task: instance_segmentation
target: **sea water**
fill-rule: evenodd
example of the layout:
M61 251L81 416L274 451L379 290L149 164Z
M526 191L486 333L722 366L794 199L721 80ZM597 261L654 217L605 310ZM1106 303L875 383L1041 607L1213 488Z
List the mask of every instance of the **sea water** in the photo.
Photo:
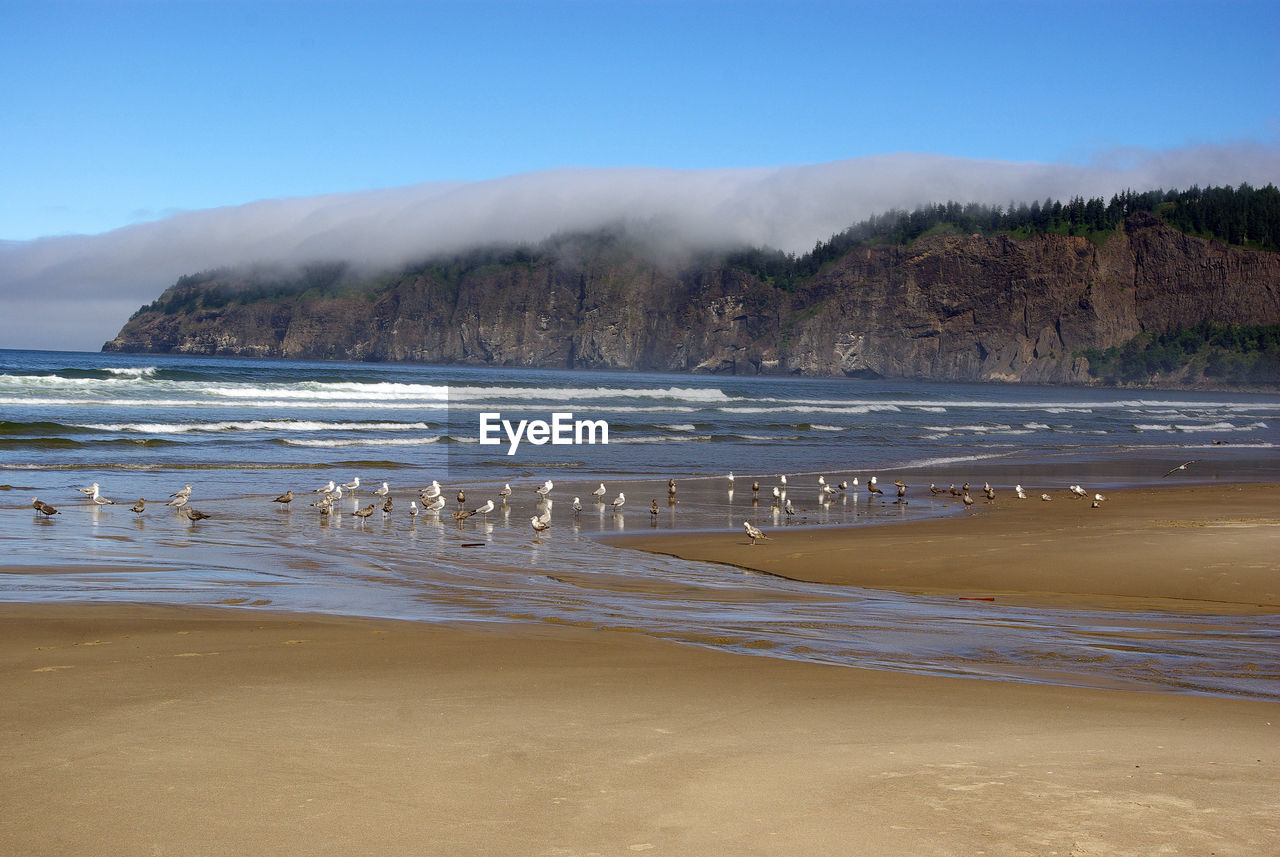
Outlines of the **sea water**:
M591 627L622 627L669 639L772 656L876 668L1091 685L1131 685L1280 698L1276 617L1199 617L1020 608L792 582L727 567L659 557L600 544L601 533L740 528L744 519L764 527L856 525L958 513L951 495L931 496L927 483L991 482L1006 494L1015 481L1036 493L1080 482L1095 490L1159 482L1170 468L1195 458L1178 480L1280 480L1280 396L768 377L763 378L42 352L0 351L0 529L5 541L0 597L12 600L153 601L442 621L568 622ZM607 423L608 443L570 443L482 443L483 414L497 414L512 424L577 420ZM876 473L887 483L904 474L914 487L905 505L852 489L825 496L816 480L865 482ZM310 508L316 488L360 477L361 488L329 516ZM441 515L408 515L409 503L435 479L449 502ZM163 503L186 483L208 520L192 525ZM528 519L544 509L534 488L551 479L551 530L535 539ZM352 516L385 480L395 504L391 515ZM769 494L785 473L796 516L775 511ZM456 523L449 512L476 507L495 499L495 512ZM44 521L29 508L34 495L60 508L62 514ZM115 505L94 505L76 489L95 483ZM290 488L299 498L285 509L270 500ZM607 502L594 503L589 492L604 482ZM140 496L149 502L142 516L127 509ZM677 481L676 501L668 502L667 479ZM628 498L619 512L610 503L620 491ZM1115 646L1117 635L1143 644Z

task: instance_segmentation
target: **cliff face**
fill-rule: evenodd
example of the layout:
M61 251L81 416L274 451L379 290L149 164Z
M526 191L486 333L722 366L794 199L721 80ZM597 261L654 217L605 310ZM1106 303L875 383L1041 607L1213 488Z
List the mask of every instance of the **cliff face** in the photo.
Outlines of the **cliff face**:
M674 274L618 252L581 256L572 261L551 253L513 263L477 266L453 278L429 272L405 276L386 288L341 296L287 295L183 311L148 308L131 319L103 351L651 370L1069 383L1087 381L1087 363L1072 354L1086 348L1120 345L1139 333L1195 324L1205 319L1254 325L1280 323L1280 255L1234 248L1186 235L1139 214L1100 247L1082 238L1047 235L1028 239L937 234L903 247L876 247L853 250L787 292L736 268L711 264Z

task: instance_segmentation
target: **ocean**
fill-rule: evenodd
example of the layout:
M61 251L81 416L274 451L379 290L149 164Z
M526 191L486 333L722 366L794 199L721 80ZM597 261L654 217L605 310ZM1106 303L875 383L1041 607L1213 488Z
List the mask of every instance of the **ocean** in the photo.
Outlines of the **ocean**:
M602 533L741 528L744 519L765 527L859 525L961 512L950 495L931 496L926 485L989 481L1006 495L1015 482L1036 493L1080 482L1093 491L1158 483L1169 469L1195 458L1180 481L1280 481L1280 395L1143 391L776 377L761 378L0 350L0 531L4 536L0 599L27 601L158 602L454 622L547 622L625 628L668 639L766 656L946 675L1043 682L1046 658L1058 665L1057 683L1280 698L1280 669L1258 671L1257 664L1274 664L1279 618L986 607L948 599L798 583L733 568L655 556L601 544ZM865 482L873 474L886 483L910 474L909 504L875 500L851 490L824 497L816 480ZM317 488L358 478L362 488L329 516L311 509ZM508 483L510 501L460 524L451 517L460 488L475 509ZM409 503L435 479L448 502L442 514L409 516ZM163 503L186 483L208 520L190 524ZM551 530L535 539L529 519L543 509L534 488L551 479ZM352 516L385 480L395 504L391 515ZM773 512L768 494L785 473L796 516ZM620 515L588 496L600 484L627 499ZM77 490L96 482L113 505L95 505ZM30 501L34 496L61 509L53 519L34 516ZM285 509L270 500L287 489L299 497ZM530 440L529 426L546 422L543 444ZM1117 633L1144 642L1131 648L1113 646ZM677 480L678 503L667 503L667 479ZM128 510L139 497L149 504L141 516Z

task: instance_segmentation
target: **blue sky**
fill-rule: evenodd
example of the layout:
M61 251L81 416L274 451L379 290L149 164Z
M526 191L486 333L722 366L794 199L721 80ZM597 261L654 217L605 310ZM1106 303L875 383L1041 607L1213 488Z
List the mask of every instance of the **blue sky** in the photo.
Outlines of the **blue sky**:
M1220 143L1280 144L1280 4L1243 2L547 2L400 3L0 2L0 162L0 240L99 232L172 213L272 199L452 180L473 181L554 168L642 166L695 169L812 164L887 153L912 152L985 159L1087 164L1128 152Z

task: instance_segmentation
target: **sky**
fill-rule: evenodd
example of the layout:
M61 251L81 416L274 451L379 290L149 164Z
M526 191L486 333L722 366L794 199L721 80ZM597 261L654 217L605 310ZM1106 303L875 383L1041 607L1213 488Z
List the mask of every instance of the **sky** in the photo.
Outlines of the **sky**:
M800 251L872 212L946 199L1000 203L1162 186L1280 182L1280 3L1239 0L944 2L659 2L195 2L0 2L0 300L0 346L96 350L133 312L186 272L254 261L302 261L337 251L377 265L497 237L524 241L609 219L672 220L688 240L745 240Z

